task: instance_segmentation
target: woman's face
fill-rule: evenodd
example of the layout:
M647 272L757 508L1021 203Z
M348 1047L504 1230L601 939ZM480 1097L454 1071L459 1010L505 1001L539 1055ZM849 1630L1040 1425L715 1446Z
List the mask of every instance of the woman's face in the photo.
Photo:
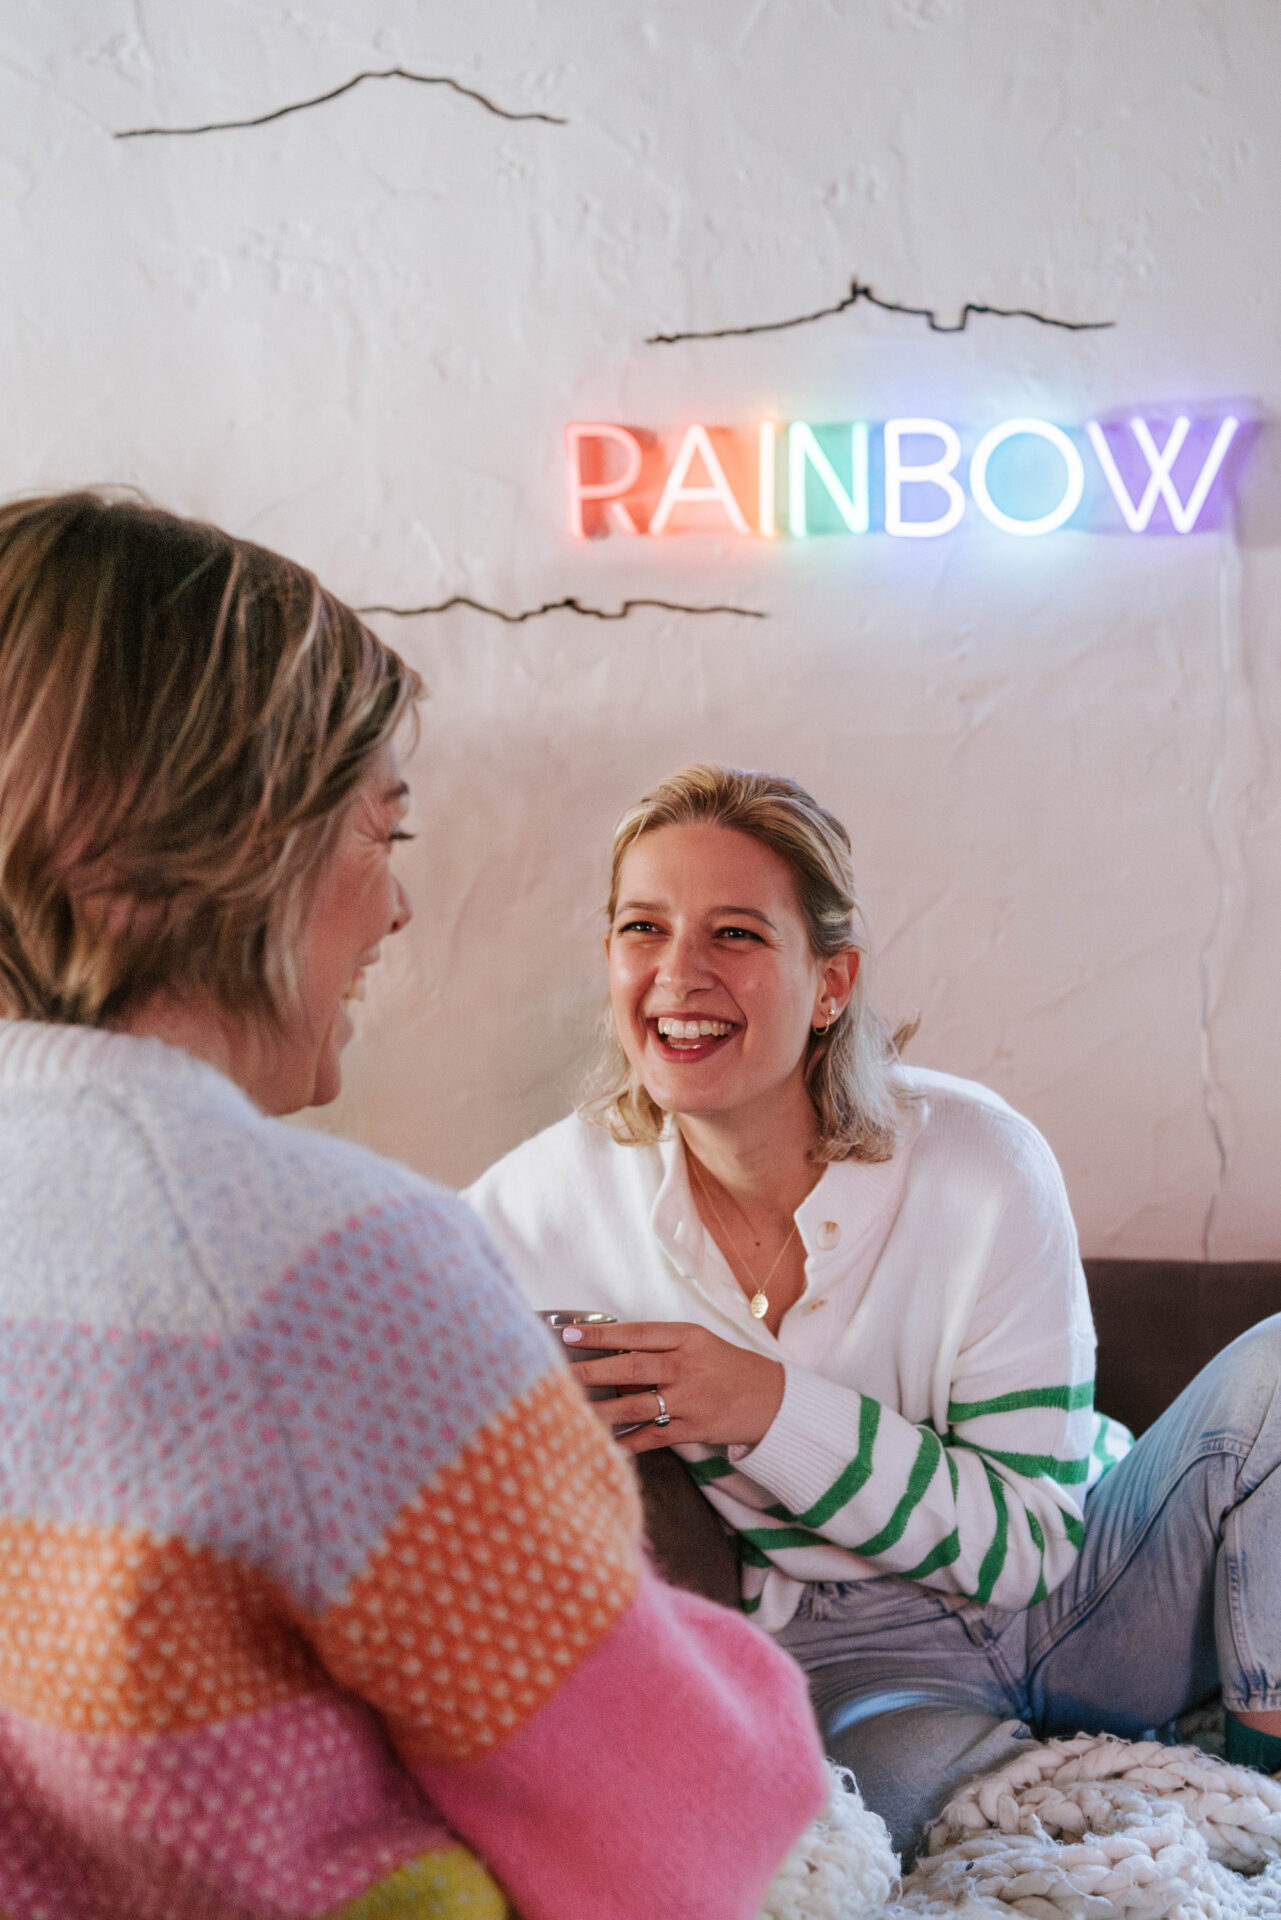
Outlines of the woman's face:
M642 835L623 856L617 906L607 941L611 1003L617 1030L629 1062L658 1106L673 1113L724 1117L766 1104L800 1078L811 1027L825 1024L831 993L843 1004L854 973L845 960L846 990L841 992L835 969L812 954L791 871L782 858L751 836L723 827L701 824L664 827Z
M365 970L378 960L381 941L406 925L413 909L391 863L395 842L410 837L400 830L409 797L391 747L384 747L375 758L352 799L316 889L304 930L301 963L303 1018L287 1037L281 1075L290 1081L288 1091L282 1086L277 1112L334 1100L341 1088L340 1055L354 1033L348 1004L363 995Z

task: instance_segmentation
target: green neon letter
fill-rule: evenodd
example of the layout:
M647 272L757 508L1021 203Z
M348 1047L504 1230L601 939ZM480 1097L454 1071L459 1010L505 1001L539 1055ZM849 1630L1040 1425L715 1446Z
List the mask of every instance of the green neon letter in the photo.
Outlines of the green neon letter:
M808 533L806 489L808 468L812 468L839 512L848 531L859 534L867 532L869 524L868 485L868 428L865 422L851 423L851 485L848 492L819 444L811 427L803 422L792 422L788 431L789 477L788 484L789 531L793 537L806 537Z

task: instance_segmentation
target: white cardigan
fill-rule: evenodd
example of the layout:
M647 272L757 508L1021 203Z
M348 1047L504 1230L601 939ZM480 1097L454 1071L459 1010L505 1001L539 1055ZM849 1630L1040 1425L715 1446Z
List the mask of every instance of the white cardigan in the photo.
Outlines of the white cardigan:
M806 1254L804 1292L773 1335L749 1314L745 1296L695 1209L679 1134L650 1147L623 1147L575 1114L515 1149L466 1190L532 1306L611 1311L619 1320L687 1320L785 1363L785 1394L777 1417L755 1448L684 1446L678 1450L708 1498L736 1532L743 1564L743 1605L773 1631L791 1619L804 1581L857 1579L890 1572L1004 1608L1027 1607L1063 1578L1080 1548L1083 1493L1130 1444L1124 1429L1092 1412L1093 1329L1073 1224L1059 1168L1038 1131L989 1090L940 1073L904 1070L910 1101L899 1146L889 1162L830 1164L795 1215Z

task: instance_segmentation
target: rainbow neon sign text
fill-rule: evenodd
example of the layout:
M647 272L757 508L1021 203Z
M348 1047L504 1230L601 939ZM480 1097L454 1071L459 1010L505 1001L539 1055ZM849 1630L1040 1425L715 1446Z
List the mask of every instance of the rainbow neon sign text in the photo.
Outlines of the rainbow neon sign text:
M749 433L696 423L669 437L612 423L578 421L566 428L568 529L576 538L609 532L657 537L684 531L762 537L884 533L897 538L934 538L954 532L970 512L1006 534L1034 538L1068 527L1190 534L1220 518L1228 458L1241 421L1236 414L1150 413L1068 429L1039 417L1011 418L992 425L967 448L958 429L942 419L916 416L828 425L766 421Z

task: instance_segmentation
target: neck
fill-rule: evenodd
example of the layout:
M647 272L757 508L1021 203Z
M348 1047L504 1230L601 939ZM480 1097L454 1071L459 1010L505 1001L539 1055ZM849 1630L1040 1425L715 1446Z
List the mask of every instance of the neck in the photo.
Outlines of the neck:
M812 1157L818 1138L817 1118L807 1091L799 1078L771 1099L767 1108L743 1110L728 1115L678 1114L677 1124L687 1150L741 1206L790 1218L818 1181L824 1167Z
M266 1114L289 1111L276 1100L274 1054L263 1031L255 1024L237 1019L212 1003L192 1000L161 991L112 1022L118 1031L157 1038L207 1063L236 1083Z

